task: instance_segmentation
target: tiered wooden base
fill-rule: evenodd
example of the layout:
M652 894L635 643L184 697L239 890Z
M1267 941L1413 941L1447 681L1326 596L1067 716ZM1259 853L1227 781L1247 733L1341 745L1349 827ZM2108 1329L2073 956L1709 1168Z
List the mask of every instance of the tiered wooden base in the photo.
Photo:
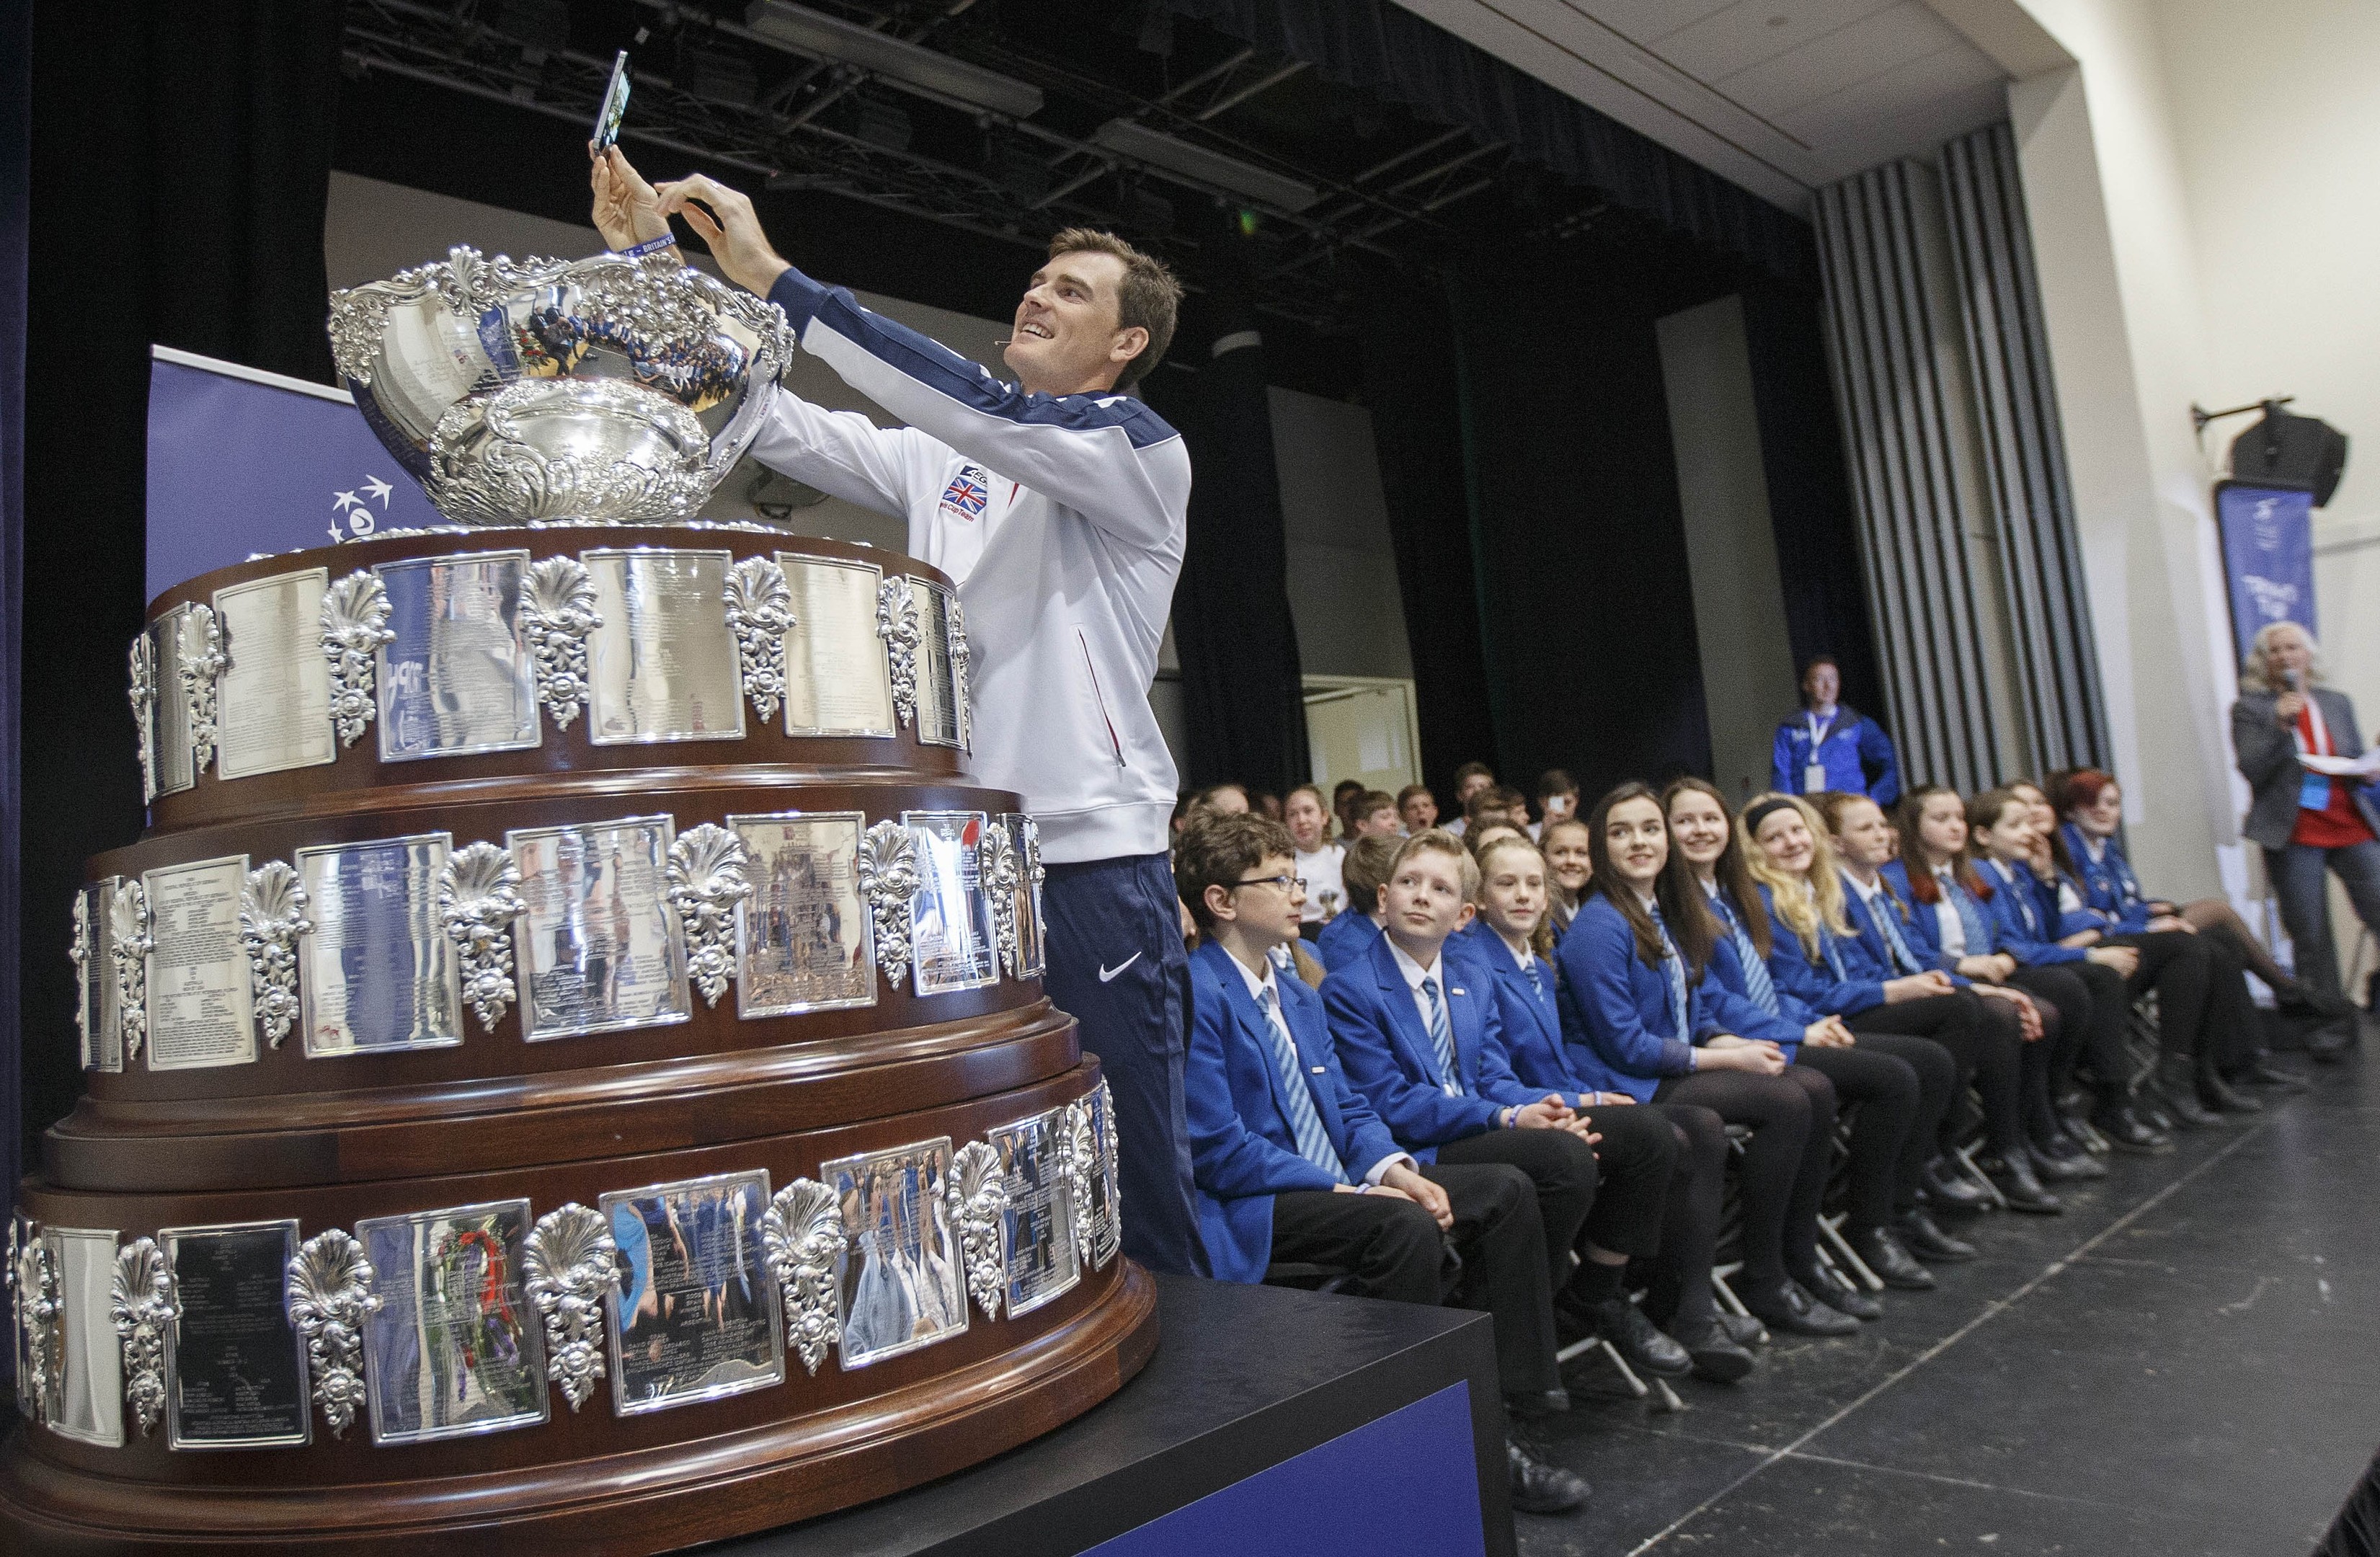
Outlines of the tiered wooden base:
M118 1073L90 1072L84 1100L44 1137L42 1174L21 1186L20 1213L51 1229L111 1230L121 1245L163 1230L295 1219L300 1238L379 1217L525 1198L533 1216L648 1186L760 1169L775 1189L840 1159L940 1140L961 1146L1097 1093L1099 1069L1033 979L1008 972L985 988L929 995L880 978L875 1005L745 1020L734 990L674 1024L528 1040L517 1003L490 1030L475 1016L451 1047L309 1056L298 1031L237 1065L158 1071L136 1055ZM431 1442L378 1443L363 1417L335 1436L317 1411L310 1443L292 1448L170 1449L164 1426L106 1447L25 1423L0 1448L0 1551L290 1551L656 1552L755 1531L896 1492L1022 1444L1100 1402L1142 1367L1158 1341L1152 1282L1116 1253L1051 1300L990 1320L969 1299L965 1332L855 1368L831 1350L813 1374L788 1347L783 1382L624 1416L604 1380L576 1411L555 1387L547 1422ZM398 764L377 762L367 738L324 767L198 785L161 799L145 840L91 862L91 881L228 856L288 861L300 847L445 833L456 847L525 828L669 813L677 830L783 810L859 812L867 823L920 811L1014 812L1015 797L965 786L957 754L913 738L795 740L757 720L742 742L627 749L589 746L583 721L527 752ZM249 577L473 549L443 535L261 561L206 577L160 601L159 610ZM544 555L620 535L543 530L513 539ZM772 541L710 536L709 543L763 553Z

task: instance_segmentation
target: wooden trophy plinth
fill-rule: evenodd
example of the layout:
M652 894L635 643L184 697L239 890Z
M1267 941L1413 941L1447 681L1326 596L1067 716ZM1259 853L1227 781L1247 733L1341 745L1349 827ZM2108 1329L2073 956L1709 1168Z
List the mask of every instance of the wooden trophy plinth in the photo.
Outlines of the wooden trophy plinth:
M222 568L161 596L130 659L153 825L139 843L92 860L76 914L86 1095L48 1134L8 1233L22 1422L0 1451L0 1546L49 1552L296 1550L659 1551L750 1532L898 1492L1026 1442L1106 1399L1148 1360L1157 1341L1153 1283L1120 1254L1112 1108L1073 1021L1041 996L1038 836L1014 796L967 785L967 650L949 581L919 564L866 548L729 528L552 529L388 537Z

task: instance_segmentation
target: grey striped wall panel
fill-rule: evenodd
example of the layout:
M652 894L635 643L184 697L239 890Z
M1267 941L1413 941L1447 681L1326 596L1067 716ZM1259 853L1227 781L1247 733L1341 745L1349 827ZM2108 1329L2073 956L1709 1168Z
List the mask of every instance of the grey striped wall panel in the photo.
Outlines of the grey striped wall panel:
M1947 143L1941 153L1941 176L2012 639L2019 701L2042 769L2108 765L2111 756L2091 615L2015 145L2010 127L2003 122Z
M1857 507L1870 607L1887 689L1887 719L1910 782L1939 782L1969 792L1998 781L2005 768L1990 709L1986 655L1976 608L1977 590L1962 539L1962 513L1936 335L1927 304L1928 276L1911 179L1931 177L1923 168L1898 162L1826 187L1817 193L1817 227L1831 362Z

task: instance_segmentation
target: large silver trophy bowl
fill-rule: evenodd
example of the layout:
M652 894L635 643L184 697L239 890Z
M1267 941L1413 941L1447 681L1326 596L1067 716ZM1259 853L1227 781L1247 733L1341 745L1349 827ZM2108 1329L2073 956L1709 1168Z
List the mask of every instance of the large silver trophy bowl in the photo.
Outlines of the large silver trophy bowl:
M333 295L328 330L336 364L370 425L449 520L478 527L553 521L657 525L691 518L758 432L795 340L781 309L660 255L516 262L457 246L442 261Z

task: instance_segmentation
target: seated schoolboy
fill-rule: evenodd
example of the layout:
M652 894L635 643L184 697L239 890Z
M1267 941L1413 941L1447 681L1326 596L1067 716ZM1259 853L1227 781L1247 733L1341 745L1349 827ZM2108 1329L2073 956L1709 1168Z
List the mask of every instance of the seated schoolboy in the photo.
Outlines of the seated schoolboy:
M1347 906L1317 937L1315 948L1327 970L1333 971L1362 955L1381 934L1382 914L1378 893L1387 881L1403 839L1374 835L1352 841L1342 863L1342 884L1347 894Z
M1542 843L1543 828L1578 816L1580 793L1576 781L1564 770L1553 769L1542 773L1537 781L1536 797L1539 820L1526 824L1531 840Z
M1366 792L1353 803L1352 808L1355 820L1352 836L1402 837L1404 824L1394 797L1385 791L1372 790Z
M1468 807L1476 795L1495 785L1496 780L1492 769L1485 762L1468 761L1458 767L1454 773L1453 820L1443 824L1446 830L1461 837L1467 829Z
M1397 793L1396 801L1404 829L1408 835L1422 832L1437 824L1439 810L1434 795L1425 785L1408 785Z
M1255 1283L1278 1265L1322 1265L1349 1271L1355 1295L1431 1304L1448 1300L1449 1246L1460 1259L1462 1301L1492 1315L1500 1382L1509 1403L1527 1415L1567 1405L1559 1376L1543 1229L1528 1176L1505 1163L1420 1164L1398 1144L1343 1075L1316 993L1277 971L1269 954L1297 939L1300 899L1287 831L1259 817L1207 817L1188 830L1175 865L1177 880L1204 936L1191 961L1193 994L1185 1082L1192 1157L1201 1224L1218 1278ZM1575 1475L1541 1463L1508 1438L1513 1506L1543 1514L1578 1507L1588 1490Z
M1495 1001L1504 1057L1524 1087L1557 1093L1599 1134L1597 1195L1585 1224L1582 1270L1557 1301L1558 1320L1567 1309L1581 1328L1609 1338L1633 1361L1638 1354L1621 1339L1648 1320L1658 1320L1685 1350L1695 1373L1716 1381L1733 1381L1750 1370L1755 1360L1716 1315L1711 1281L1726 1163L1725 1124L1706 1110L1637 1106L1631 1095L1588 1088L1571 1067L1561 1029L1548 928L1546 865L1536 845L1507 833L1474 849L1479 875L1475 918L1449 942L1450 952L1471 958ZM1643 1319L1616 1313L1610 1304L1632 1308L1620 1290L1628 1258L1658 1257Z
M1524 1086L1509 1068L1490 976L1466 956L1446 955L1447 940L1473 917L1478 870L1460 840L1434 829L1402 845L1382 895L1384 935L1359 959L1326 978L1322 991L1332 1037L1350 1078L1404 1149L1432 1162L1511 1163L1525 1172L1536 1186L1552 1281L1569 1285L1581 1233L1597 1196L1597 1162L1586 1119L1560 1094ZM1656 1331L1619 1292L1625 1258L1572 1286L1574 1316L1658 1373L1684 1373L1693 1364L1683 1349ZM1649 1232L1607 1234L1621 1242L1657 1242L1668 1175L1650 1185L1640 1127L1632 1123L1614 1162L1627 1161L1630 1179L1617 1221L1646 1222Z

